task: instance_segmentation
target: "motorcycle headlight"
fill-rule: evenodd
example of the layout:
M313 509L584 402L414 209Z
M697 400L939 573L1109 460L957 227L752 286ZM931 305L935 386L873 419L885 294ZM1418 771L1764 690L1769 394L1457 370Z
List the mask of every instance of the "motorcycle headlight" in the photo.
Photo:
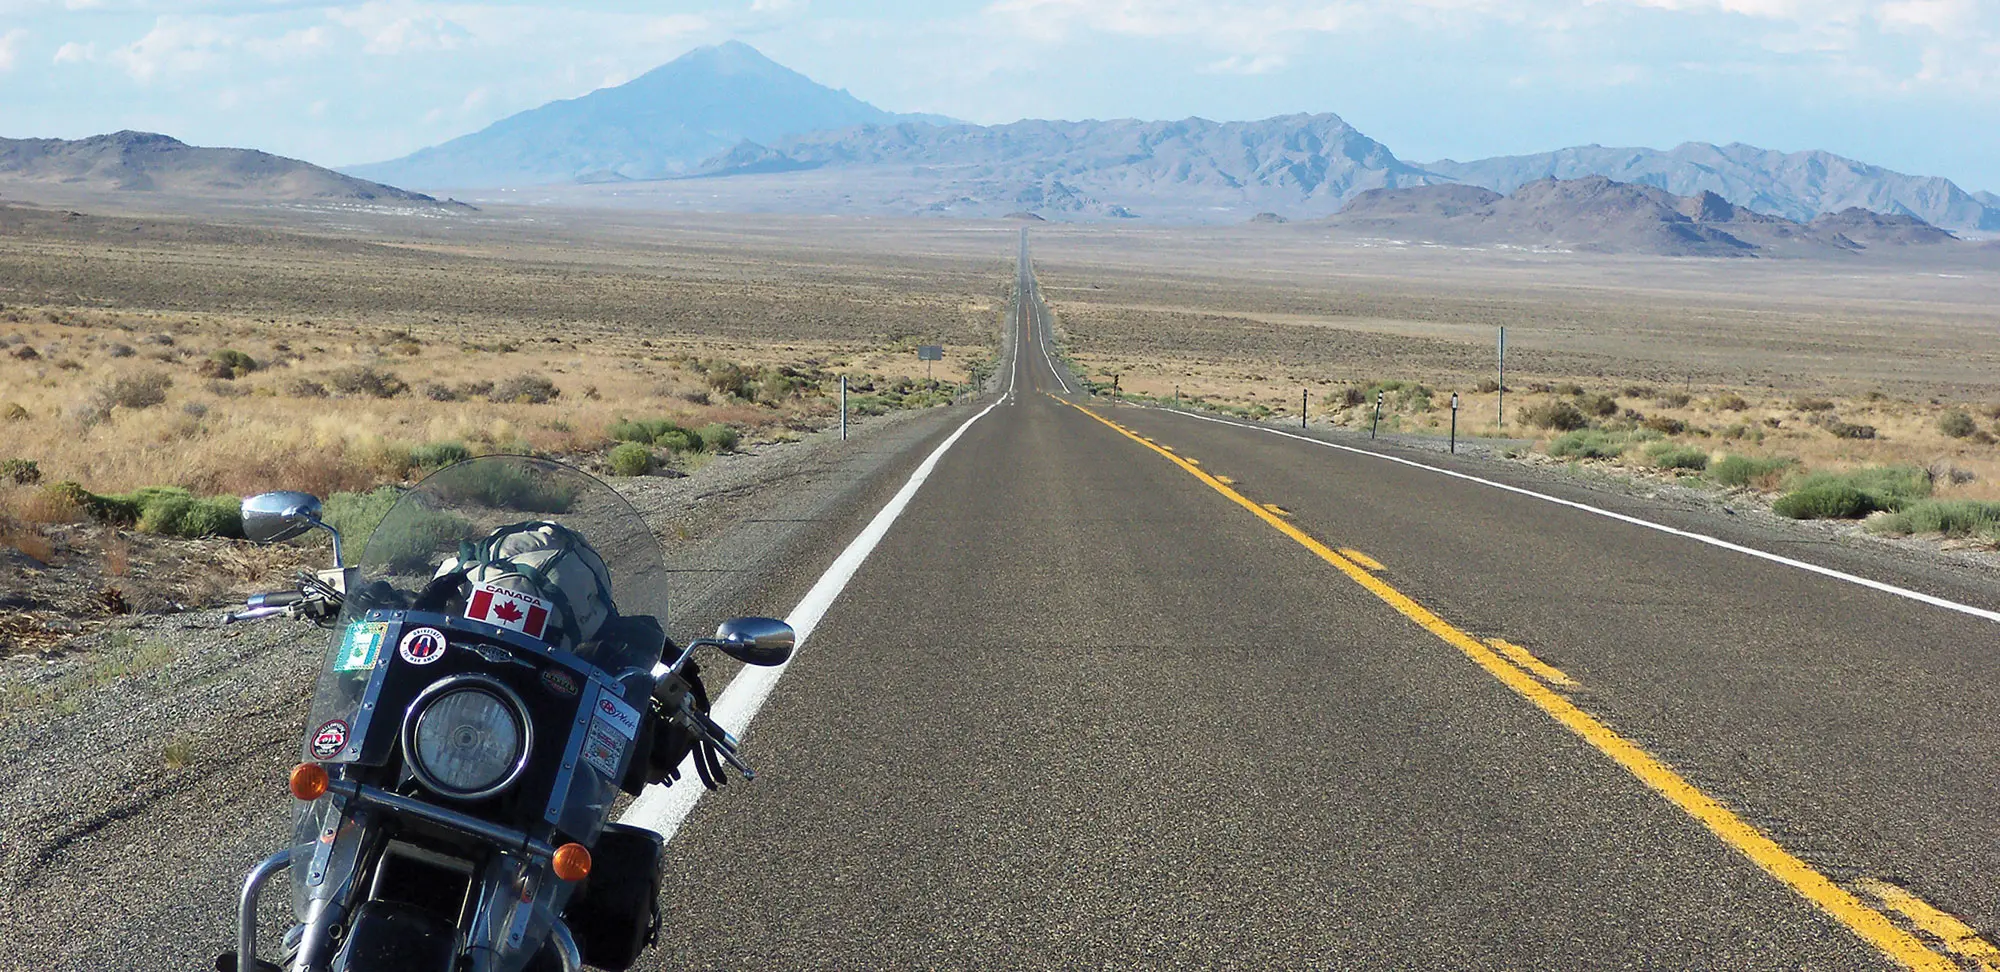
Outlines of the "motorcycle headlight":
M526 766L532 731L518 696L500 682L480 676L459 676L439 681L425 690L412 705L404 727L404 753L413 772L426 787L447 796L470 800L490 796L510 785Z

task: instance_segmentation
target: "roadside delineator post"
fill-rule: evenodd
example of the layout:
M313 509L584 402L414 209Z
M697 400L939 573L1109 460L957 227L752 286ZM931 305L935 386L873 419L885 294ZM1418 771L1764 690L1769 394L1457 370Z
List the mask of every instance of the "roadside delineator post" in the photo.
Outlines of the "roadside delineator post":
M1497 354L1498 360L1498 426L1504 429L1505 421L1504 408L1505 374L1506 330L1504 325L1499 325L1498 332Z
M1371 423L1370 437L1373 441L1376 437L1383 401L1383 392L1379 390L1376 396L1373 419Z
M1459 408L1459 393L1453 392L1451 400L1451 415L1450 452L1455 455L1457 417Z
M840 403L840 437L843 442L847 439L847 377L843 375L839 379L840 385L839 393Z
M1307 408L1308 410L1308 389L1302 388L1301 397L1301 429L1305 431L1308 427Z

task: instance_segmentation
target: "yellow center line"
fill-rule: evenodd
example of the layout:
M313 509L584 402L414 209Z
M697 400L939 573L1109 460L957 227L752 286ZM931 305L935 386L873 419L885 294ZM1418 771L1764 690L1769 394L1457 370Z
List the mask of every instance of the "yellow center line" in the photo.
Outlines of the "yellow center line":
M1916 927L1940 939L1947 949L1973 962L1981 969L1993 970L2000 961L2000 949L1980 937L1976 930L1954 916L1937 908L1908 890L1887 882L1865 879L1856 883L1861 889L1879 899L1888 907L1907 916Z
M1546 682L1563 687L1574 687L1578 684L1560 670L1546 663L1523 647L1499 638L1489 638L1488 642L1508 658Z
M1960 972L1959 966L1785 849L1728 808L1693 785L1669 766L1505 659L1475 637L1464 632L1329 547L1162 446L1154 445L1083 407L1059 398L1055 399L1155 451L1313 553L1430 633L1461 651L1499 680L1701 823L1724 842L1906 968L1928 972Z
M1283 516L1291 516L1289 511L1273 503L1267 503L1262 505L1270 512Z
M1359 550L1352 548L1340 548L1339 552L1343 556L1369 571L1381 571L1386 569L1382 564Z

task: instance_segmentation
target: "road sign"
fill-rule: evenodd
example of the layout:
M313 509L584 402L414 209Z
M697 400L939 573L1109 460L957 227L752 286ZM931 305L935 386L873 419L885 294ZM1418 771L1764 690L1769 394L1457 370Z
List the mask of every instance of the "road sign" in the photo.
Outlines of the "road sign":
M931 361L943 360L943 348L939 345L920 345L918 349L918 356L920 360Z

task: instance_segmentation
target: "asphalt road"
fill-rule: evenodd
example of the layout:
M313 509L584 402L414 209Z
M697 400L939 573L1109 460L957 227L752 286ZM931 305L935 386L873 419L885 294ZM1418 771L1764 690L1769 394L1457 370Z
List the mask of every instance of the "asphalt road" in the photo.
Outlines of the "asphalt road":
M1994 622L1424 469L1185 415L1086 402L1049 354L1048 320L1024 271L998 404L964 430L818 623L746 734L759 779L704 798L670 843L658 968L1950 969L2000 958L1975 932L2000 929L2000 874ZM1842 550L1811 550L1826 565L1913 587L1936 581ZM817 564L748 591L744 603L790 605L811 585ZM874 507L826 527L830 562ZM1733 540L1778 549L1785 539L1731 526ZM1980 583L1935 592L1974 599Z

